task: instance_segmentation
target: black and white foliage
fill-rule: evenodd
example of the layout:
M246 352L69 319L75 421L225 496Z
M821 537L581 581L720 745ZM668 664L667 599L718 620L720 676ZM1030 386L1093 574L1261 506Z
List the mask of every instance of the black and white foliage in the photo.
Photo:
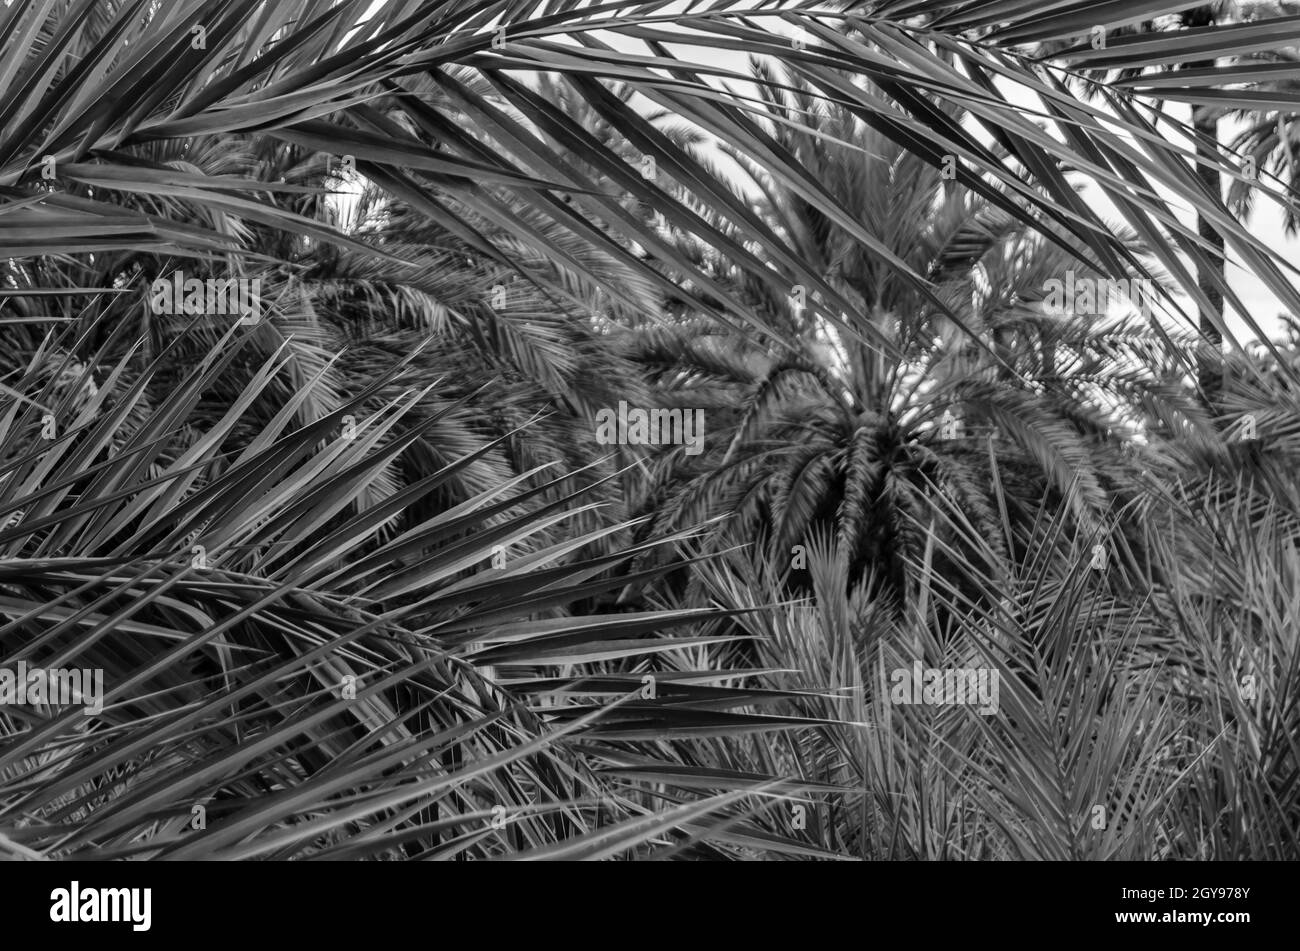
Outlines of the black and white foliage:
M1270 211L1294 224L1300 13L1284 4L979 0L589 2L585 0L6 0L0 11L0 856L25 859L1300 859L1300 324L1250 310L1237 271L1284 313L1300 314L1294 258L1257 224Z

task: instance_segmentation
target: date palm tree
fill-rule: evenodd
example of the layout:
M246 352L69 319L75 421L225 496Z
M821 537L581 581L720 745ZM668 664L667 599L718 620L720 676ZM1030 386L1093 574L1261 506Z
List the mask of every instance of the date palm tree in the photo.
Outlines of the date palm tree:
M1233 100L1248 100L1259 95L1257 91L1239 92L1197 88L1201 83L1268 80L1286 54L1272 41L1263 41L1272 24L1291 23L1299 8L1288 2L1222 0L1179 10L1155 10L1166 15L1163 19L1118 20L1098 26L1110 39L1085 50L1077 46L1053 51L1068 61L1104 72L1113 70L1117 86L1153 95L1158 103L1166 99L1190 103L1191 116L1187 132L1193 143L1195 174L1204 195L1216 200L1223 197L1225 181L1241 185L1241 169L1225 168L1219 125ZM1211 213L1197 209L1196 220L1198 243L1193 249L1197 286L1198 328L1205 343L1198 365L1198 382L1208 406L1215 406L1223 384L1220 356L1225 333L1224 308L1225 298L1243 315L1246 309L1234 297L1227 281L1225 236ZM1220 26L1238 42L1223 45L1207 42ZM1182 50L1224 54L1197 59L1182 55ZM1156 76L1150 72L1157 62L1164 72ZM1247 314L1247 321L1258 335L1263 335ZM1169 43L1151 34L1167 34Z
M1267 61L1242 67L1255 70L1246 74L1261 81L1261 88L1252 91L1259 101L1258 108L1233 110L1232 117L1246 126L1231 140L1231 147L1250 161L1258 175L1272 175L1290 188L1282 208L1283 225L1289 237L1300 233L1300 209L1296 205L1297 164L1300 160L1300 141L1297 136L1298 125L1290 106L1300 92L1300 84L1293 75L1300 72L1300 53L1293 49L1273 51ZM1248 218L1258 205L1259 190L1255 186L1253 177L1232 181L1229 190L1230 204L1239 216ZM1278 69L1278 61L1293 64L1292 69Z
M725 513L735 516L721 537L728 540L768 539L768 557L788 563L792 549L828 529L843 548L853 577L874 569L897 594L916 588L905 565L920 563L934 492L951 498L989 538L997 520L988 467L994 454L1017 496L1034 500L1047 489L1079 503L1074 516L1093 526L1154 448L1133 441L1159 415L1185 420L1209 440L1209 420L1181 391L1176 367L1159 370L1150 358L1161 342L1122 301L1102 311L1052 312L1046 301L1049 285L1077 269L1081 283L1102 277L1080 266L1066 240L1048 243L983 197L945 181L943 172L895 145L841 108L830 106L805 130L776 129L772 136L832 194L845 217L933 288L923 290L863 244L742 153L731 151L791 252L818 268L826 283L872 318L891 352L810 317L795 293L781 300L750 284L739 289L779 334L757 344L703 318L631 334L664 404L705 409L706 452L693 457L681 446L663 453L645 507L659 525L674 529ZM813 102L808 89L770 96L769 107L776 116Z
M981 265L1034 239L1090 274L1158 276L1140 247L1195 301L1203 294L1181 258L1206 255L1177 212L1193 206L1255 275L1300 313L1278 258L1190 171L1182 142L1150 105L1171 93L1091 79L1103 111L1064 82L1096 5L884 0L815 10L800 0L662 3L335 1L9 0L0 15L0 576L0 659L99 666L109 682L104 718L90 724L74 709L4 710L0 762L0 851L28 857L528 857L751 856L760 840L775 853L809 855L806 844L734 833L807 777L732 775L718 796L668 791L695 739L820 729L825 718L754 710L792 692L698 683L729 629L716 611L674 606L655 568L615 569L681 533L642 537L619 515L584 523L611 495L534 470L583 455L576 422L597 400L645 391L627 371L620 330L686 318L725 330L738 388L789 396L808 416L779 421L762 410L731 420L738 461L756 423L855 475L833 514L851 539L866 518L877 444L900 456L899 513L934 479L954 485L983 471L932 429L936 409L951 404L970 431L996 423L1060 484L1074 468L1087 489L1099 414L1059 423L1082 399L1034 402L1020 377L1076 374L1073 330L1044 358L1042 323L970 278L969 224ZM873 131L901 166L950 170L956 193L925 243L891 241L889 221L863 221L840 182L822 180L805 141L830 103ZM280 305L262 328L151 325L138 282L179 263L198 272L266 279ZM1114 45L1115 69L1223 60L1296 31L1277 18ZM519 287L518 308L460 325L477 346L438 348L439 307L499 284ZM376 219L352 228L321 189L343 168ZM529 447L509 445L544 394L546 409L567 417ZM767 206L738 183L729 150L788 200ZM470 394L492 365L506 411L494 418ZM803 97L783 114L754 101L796 78ZM1074 188L1088 179L1125 218L1115 227ZM1181 7L1137 1L1110 6L1125 23ZM758 78L718 53L737 50L783 68ZM1036 62L1022 44L1066 41L1066 47ZM785 302L796 285L806 292L805 313L790 321ZM796 207L810 234L768 212ZM1296 775L1280 745L1271 778ZM1186 356L1171 334L1161 340L1169 361ZM1235 166L1216 150L1201 159L1227 173ZM648 610L628 610L627 594L640 586ZM1218 67L1204 85L1237 83Z

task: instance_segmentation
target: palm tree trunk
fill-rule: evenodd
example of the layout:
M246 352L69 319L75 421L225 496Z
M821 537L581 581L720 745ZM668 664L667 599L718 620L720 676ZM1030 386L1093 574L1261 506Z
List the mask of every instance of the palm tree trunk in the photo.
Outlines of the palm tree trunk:
M1223 382L1221 356L1222 334L1219 325L1222 321L1224 309L1220 282L1225 280L1224 238L1203 215L1197 215L1198 235L1211 246L1208 260L1197 272L1198 287L1209 303L1199 309L1199 330L1209 348L1200 361L1199 381L1206 403L1212 407L1217 403ZM1211 194L1222 198L1222 176L1217 167L1218 159L1212 147L1199 140L1203 136L1212 141L1217 141L1218 115L1212 107L1194 106L1192 120L1198 139L1198 152L1206 161L1197 165L1197 174ZM1195 66L1214 67L1212 60Z
M1212 408L1217 404L1223 381L1221 353L1222 335L1220 328L1224 311L1221 287L1226 275L1223 237L1203 215L1197 214L1197 234L1209 245L1207 262L1197 270L1198 287L1207 302L1199 308L1199 329L1205 344L1198 366L1198 381L1207 406ZM1210 193L1221 200L1223 195L1222 175L1218 170L1219 158L1214 145L1218 140L1218 112L1212 107L1197 104L1192 111L1192 125L1197 136L1196 149L1200 160L1195 172ZM1216 22L1216 5L1203 5L1182 13L1181 23L1188 28L1208 26ZM1217 62L1211 60L1186 63L1184 69L1213 68Z

